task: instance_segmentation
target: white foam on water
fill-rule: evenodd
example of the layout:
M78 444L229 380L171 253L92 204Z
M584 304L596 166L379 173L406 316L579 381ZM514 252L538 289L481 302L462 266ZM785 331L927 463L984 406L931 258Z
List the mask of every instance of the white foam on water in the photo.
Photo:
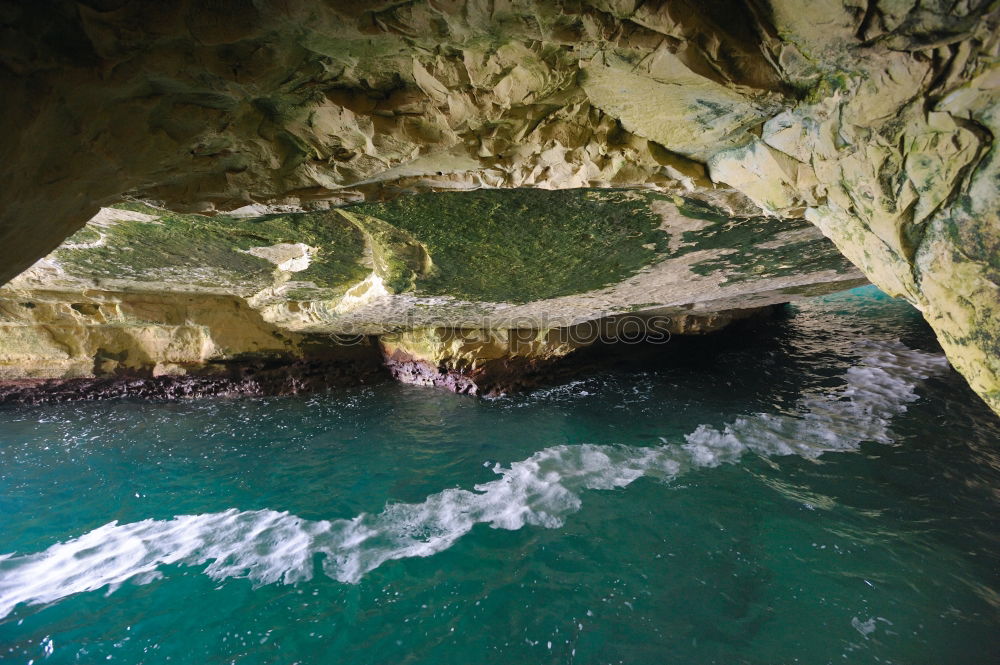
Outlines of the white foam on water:
M746 451L766 456L793 455L814 458L825 452L854 450L864 441L890 443L889 421L916 398L915 384L948 366L943 356L912 350L898 343L866 343L861 362L844 374L845 387L830 394L800 399L798 416L763 414L739 418L721 429L703 425L685 437L685 443L640 447L583 444L551 446L507 467L493 466L498 478L470 489L450 489L428 496L421 504L391 503L379 514L364 513L351 519L309 521L286 512L235 510L123 524L112 522L80 536L29 555L0 554L0 619L20 604L46 604L73 594L109 587L109 594L124 582L147 583L160 576L159 567L165 565L205 566L204 573L215 579L248 578L257 584L292 583L312 578L315 554L323 554L322 572L342 582L352 583L389 560L429 556L446 549L478 524L514 531L528 525L549 528L561 527L566 517L580 509L582 491L624 488L642 476L669 480L690 469L736 462Z

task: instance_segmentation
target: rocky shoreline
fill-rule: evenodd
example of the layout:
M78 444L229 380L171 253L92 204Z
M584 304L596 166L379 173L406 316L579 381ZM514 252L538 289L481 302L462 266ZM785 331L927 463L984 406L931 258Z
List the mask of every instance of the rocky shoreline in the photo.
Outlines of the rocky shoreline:
M0 381L0 404L26 405L111 399L171 400L208 397L277 396L317 392L334 388L377 383L388 379L389 375L373 356L372 361L325 361L309 360L279 361L275 360L250 363L231 363L228 367L201 374L153 376L131 375L59 379L21 379Z
M122 368L92 377L0 378L0 405L28 405L112 399L173 400L213 397L255 397L305 394L392 381L484 398L501 397L551 385L612 367L639 366L645 360L683 355L685 347L703 353L707 346L740 343L744 334L781 313L784 308L770 307L720 313L711 317L679 317L673 322L674 334L650 334L656 325L618 339L610 338L615 320L594 321L606 336L589 339L572 339L580 330L559 329L543 333L528 330L508 331L502 336L495 331L436 329L389 339L372 336L359 339L353 344L311 343L304 358L288 354L250 355L188 367L183 374L155 374L150 367L135 369Z

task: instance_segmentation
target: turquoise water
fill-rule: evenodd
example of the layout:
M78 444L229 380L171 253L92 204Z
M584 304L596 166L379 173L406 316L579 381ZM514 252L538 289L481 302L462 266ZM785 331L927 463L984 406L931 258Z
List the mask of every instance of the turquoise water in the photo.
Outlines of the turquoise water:
M104 402L0 410L0 663L678 663L1000 663L997 637L1000 626L1000 423L945 365L931 335L914 310L869 288L792 306L785 317L730 334L668 344L620 358L592 376L525 395L489 401L391 384L302 398L207 400L173 403Z

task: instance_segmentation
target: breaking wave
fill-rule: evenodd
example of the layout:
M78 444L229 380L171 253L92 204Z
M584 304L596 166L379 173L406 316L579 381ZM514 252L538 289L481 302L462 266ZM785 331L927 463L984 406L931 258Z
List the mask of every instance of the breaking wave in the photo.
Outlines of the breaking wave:
M854 450L864 441L891 443L889 422L916 399L916 383L948 367L943 356L909 349L900 343L868 342L861 349L861 361L843 375L844 387L829 394L799 399L797 416L761 414L738 418L721 429L701 425L681 442L648 447L592 445L561 445L543 449L507 468L493 467L499 478L470 489L450 489L428 496L423 502L390 504L379 514L363 513L351 519L309 521L286 512L235 510L123 524L113 522L35 554L0 554L0 619L20 604L46 604L70 595L109 586L112 591L126 581L144 583L160 577L160 565L206 566L203 573L215 579L248 578L257 584L292 583L312 578L317 554L322 555L321 572L344 583L354 583L387 561L411 557L426 557L445 550L479 523L513 531L528 525L549 528L561 527L566 517L580 509L582 491L622 488L645 476L667 481L691 469L734 463L747 451L764 456L795 455L814 459L823 453Z

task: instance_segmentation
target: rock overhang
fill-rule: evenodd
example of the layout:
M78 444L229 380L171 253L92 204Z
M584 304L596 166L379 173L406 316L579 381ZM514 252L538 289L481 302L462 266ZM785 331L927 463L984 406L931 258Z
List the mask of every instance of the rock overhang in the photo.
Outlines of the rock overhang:
M664 194L711 198L720 186L740 191L755 214L811 221L881 288L910 300L926 315L953 363L992 405L998 405L1000 365L996 174L998 9L988 1L933 7L914 2L860 4L841 0L693 3L598 0L583 3L513 2L503 6L439 2L389 3L144 3L125 1L13 5L0 19L10 39L0 59L0 81L9 99L2 111L9 135L2 145L6 187L0 198L0 278L9 278L51 249L89 217L129 192L174 210L209 212L258 205L301 209L393 200L403 194L485 188L645 187ZM410 248L407 261L385 265L387 277L352 286L350 306L427 279L445 279L403 235L389 233L382 245ZM317 272L308 249L296 264Z

